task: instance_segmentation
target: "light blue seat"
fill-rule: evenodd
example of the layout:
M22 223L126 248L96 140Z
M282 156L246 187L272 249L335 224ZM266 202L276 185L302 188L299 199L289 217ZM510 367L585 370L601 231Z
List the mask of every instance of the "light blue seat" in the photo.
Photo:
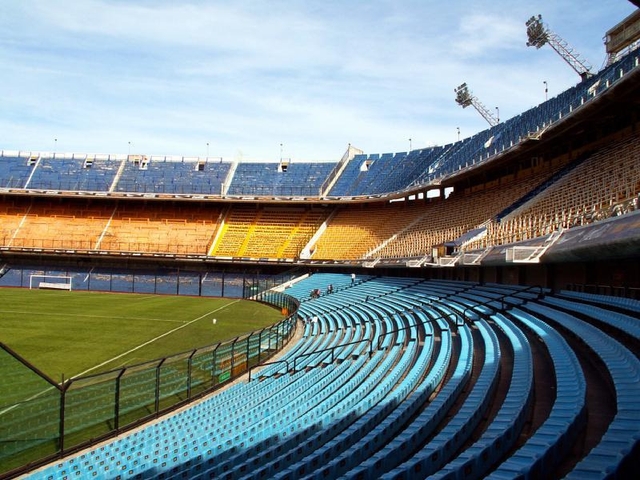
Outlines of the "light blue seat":
M527 440L524 445L507 458L486 478L493 479L512 478L517 477L527 479L550 478L559 462L573 446L574 441L586 422L586 382L579 362L574 352L558 332L540 320L518 309L514 309L509 312L517 320L537 335L547 347L554 366L556 381L556 400L547 419Z
M458 412L440 432L421 450L413 456L409 457L432 433L463 388L473 360L472 356L468 355L465 362L460 362L460 370L456 369L459 375L452 383L448 383L430 405L405 429L374 455L346 474L346 478L392 478L396 475L410 475L410 471L415 468L422 470L423 461L431 465L438 465L448 454L455 443L462 442L473 429L473 425L481 418L481 413L488 403L483 401L496 384L500 352L496 336L483 321L479 321L478 326L485 343L485 353L484 366L476 383Z
M567 478L586 478L595 476L615 475L617 470L633 455L637 453L640 440L640 362L636 356L621 344L598 329L568 314L537 304L528 304L527 309L565 327L581 338L602 360L606 366L613 381L617 399L617 412L601 440L576 466Z
M442 320L438 320L442 343L438 356L433 365L410 398L400 404L385 418L379 422L373 430L361 439L348 450L330 460L326 466L317 471L316 478L335 478L361 463L370 457L371 453L382 447L398 434L405 423L414 416L441 382L448 367L452 352L451 338L447 323ZM452 378L439 394L442 404L446 403L446 399L455 396L456 389L461 387L470 374L473 342L469 330L464 328L460 330L461 345L460 356L461 361L457 364Z
M560 293L561 296L569 298L576 299L586 302L590 302L601 305L619 307L636 313L640 313L640 300L622 297L615 297L603 295L569 291L563 289Z
M599 444L570 472L575 478L609 475L625 470L638 451L640 368L636 356L599 329L561 310L570 301L538 300L536 291L521 293L522 287L479 285L473 282L364 277L353 287L348 274L315 274L286 290L307 298L313 284L324 290L329 282L340 288L332 294L301 302L301 316L318 315L320 320L316 326L305 326L305 335L280 358L286 362L257 369L252 381L237 383L189 408L93 450L47 467L32 478L63 478L70 474L82 478L109 478L119 474L131 478L295 478L304 474L312 478L409 478L416 472L454 478L485 475L494 467L493 478L521 477L538 478L552 474L584 424L586 386L579 361L558 330L574 332L600 357L610 373L616 392L617 414ZM555 369L557 396L548 417L521 447L508 454L510 442L518 436L531 394L531 350L518 325L543 341ZM516 352L511 385L494 418L473 443L459 451L492 401L501 356L494 329L499 329ZM476 382L466 398L459 396L469 383L475 352L484 345L484 365ZM580 315L601 317L607 308L572 299L580 305ZM442 423L456 399L463 405L451 419ZM627 319L614 314L604 321L609 326ZM470 325L454 326L465 314L471 319ZM91 406L91 398L77 398L77 405ZM497 313L506 294L507 312ZM131 387L144 380L131 377ZM455 352L460 355L456 363L450 364ZM327 356L333 350L334 362ZM291 371L295 358L296 372Z
M528 414L528 410L533 400L533 363L531 349L525 335L505 317L499 313L494 313L491 318L507 337L513 351L513 365L510 385L506 396L502 402L498 411L479 439L469 446L452 461L430 477L435 479L452 478L481 478L512 448L519 436Z
M628 315L587 304L561 298L549 296L545 299L543 303L556 307L562 308L570 312L576 312L584 315L601 324L610 326L623 332L636 340L640 340L640 323L637 318L632 317Z

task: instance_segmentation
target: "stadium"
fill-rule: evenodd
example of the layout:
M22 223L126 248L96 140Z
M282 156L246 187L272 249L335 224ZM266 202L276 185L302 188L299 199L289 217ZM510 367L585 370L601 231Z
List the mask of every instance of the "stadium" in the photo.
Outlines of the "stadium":
M104 324L146 302L164 302L149 315L187 315L178 328L204 317L213 326L227 322L219 307L192 305L191 300L245 300L278 313L265 324L248 324L217 343L184 347L176 341L163 355L60 379L13 347L5 327L1 341L0 478L67 479L224 478L315 479L634 478L640 455L640 50L640 9L606 31L607 62L597 71L589 66L537 15L525 22L529 48L552 48L580 77L578 84L511 118L499 119L464 82L454 89L455 102L486 119L488 128L450 143L391 153L366 153L350 144L337 162L291 161L247 162L205 157L2 150L0 166L0 293L8 292L2 321L6 326L18 292L30 292L23 309L68 298L84 299L78 310L98 309L97 292L109 292L96 343L110 343ZM123 323L119 335L167 335L142 322L140 331L128 333ZM53 356L71 356L83 341L77 338ZM188 302L168 307L175 298Z

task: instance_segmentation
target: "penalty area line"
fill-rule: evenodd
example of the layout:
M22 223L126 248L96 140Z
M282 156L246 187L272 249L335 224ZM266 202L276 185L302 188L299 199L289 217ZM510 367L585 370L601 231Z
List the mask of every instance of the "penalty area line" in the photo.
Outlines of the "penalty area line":
M104 366L121 358L146 346L181 329L182 329L210 315L226 308L241 300L237 299L216 309L206 313L181 325L154 338L125 352L86 370L70 378L73 379L82 376Z

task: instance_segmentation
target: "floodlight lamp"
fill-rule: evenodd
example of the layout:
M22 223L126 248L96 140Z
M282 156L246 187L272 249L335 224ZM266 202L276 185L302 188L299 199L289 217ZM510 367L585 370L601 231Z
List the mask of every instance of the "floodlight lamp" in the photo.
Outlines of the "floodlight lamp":
M526 22L528 41L526 45L529 46L534 46L538 49L545 45L548 41L548 34L542 21L541 15L536 16L538 17L533 16Z
M458 87L453 91L456 93L456 97L455 101L464 108L469 107L472 103L471 95L465 82Z

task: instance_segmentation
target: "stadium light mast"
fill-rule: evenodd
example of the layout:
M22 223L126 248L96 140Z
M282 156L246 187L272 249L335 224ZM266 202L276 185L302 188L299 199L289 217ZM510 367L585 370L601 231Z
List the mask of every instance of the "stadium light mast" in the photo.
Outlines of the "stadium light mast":
M580 75L583 80L592 75L591 70L592 67L586 62L580 58L579 54L572 49L561 37L551 31L545 23L543 23L541 15L533 16L526 22L528 40L526 45L535 47L539 49L547 44L552 48Z
M455 101L464 108L472 105L488 123L492 127L499 124L499 119L494 116L469 90L467 84L463 83L458 87L454 89L456 96Z

